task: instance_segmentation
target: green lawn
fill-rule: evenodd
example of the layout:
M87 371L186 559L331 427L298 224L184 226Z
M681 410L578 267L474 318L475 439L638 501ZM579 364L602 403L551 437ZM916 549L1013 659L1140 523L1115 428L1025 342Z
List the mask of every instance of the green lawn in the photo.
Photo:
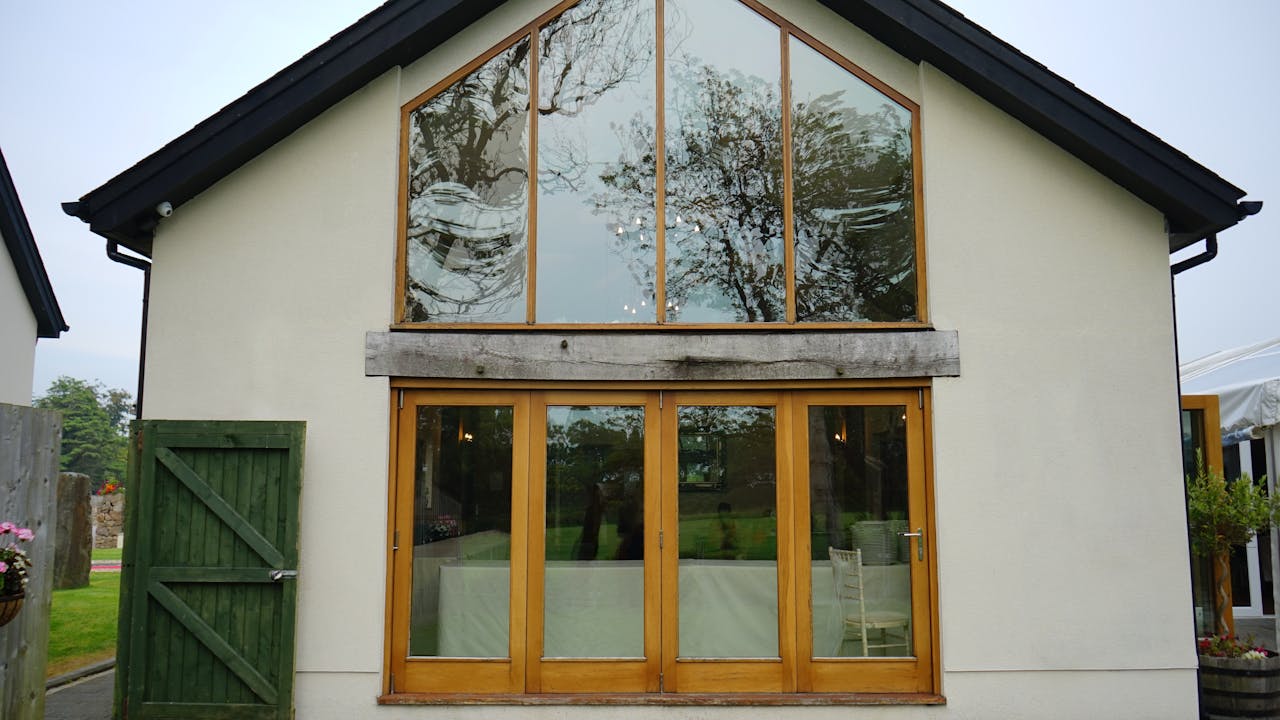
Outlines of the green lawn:
M120 572L92 572L89 587L54 591L50 616L50 633L46 677L54 677L115 655L120 577ZM94 557L98 558L99 551L94 551Z
M97 561L118 561L122 560L123 549L117 548L92 549L92 560Z

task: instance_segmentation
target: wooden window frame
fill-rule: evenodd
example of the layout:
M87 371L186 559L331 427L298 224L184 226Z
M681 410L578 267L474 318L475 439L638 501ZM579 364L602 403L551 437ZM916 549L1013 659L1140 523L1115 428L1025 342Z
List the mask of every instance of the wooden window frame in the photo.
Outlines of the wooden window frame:
M554 384L554 387L508 382L432 383L427 381L394 381L391 394L391 447L389 464L388 583L383 703L552 702L553 696L566 704L859 704L876 697L876 702L940 703L938 593L931 449L931 392L927 382L831 383L831 382L784 383L781 387L610 383ZM915 656L909 658L813 658L806 410L810 405L893 406L906 408L909 450L910 523L924 528L926 560L912 570ZM645 406L645 659L542 659L546 409L567 404ZM681 659L677 653L678 539L659 549L659 530L669 538L678 538L676 408L690 405L774 406L777 467L779 658L772 660ZM411 586L415 423L408 421L420 406L512 406L513 434L510 657L502 660L407 656ZM404 552L395 538L408 538Z
M931 329L926 277L924 205L920 106L853 62L756 0L735 0L778 28L779 34L783 175L784 273L785 322L702 323L670 321L664 317L666 261L665 254L665 53L664 30L665 0L648 0L655 3L655 218L655 319L651 322L623 323L542 323L537 321L537 199L539 70L538 33L547 24L582 0L564 0L401 106L394 314L393 330L505 330L528 329L551 330L652 330L656 327L683 330L751 330L755 331L847 329ZM791 39L805 44L911 113L911 134L915 255L916 319L897 322L869 321L798 321L797 314L792 164L790 50ZM405 321L408 247L409 133L411 116L420 107L522 39L529 39L528 198L526 229L527 245L525 276L526 309L524 322Z

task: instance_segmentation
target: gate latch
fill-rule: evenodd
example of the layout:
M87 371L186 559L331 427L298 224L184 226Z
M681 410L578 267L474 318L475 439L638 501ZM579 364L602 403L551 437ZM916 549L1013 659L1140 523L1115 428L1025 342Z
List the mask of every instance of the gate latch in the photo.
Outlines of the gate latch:
M280 570L279 569L270 571L269 576L270 580L274 582L280 582L286 579L296 579L298 575L297 570Z

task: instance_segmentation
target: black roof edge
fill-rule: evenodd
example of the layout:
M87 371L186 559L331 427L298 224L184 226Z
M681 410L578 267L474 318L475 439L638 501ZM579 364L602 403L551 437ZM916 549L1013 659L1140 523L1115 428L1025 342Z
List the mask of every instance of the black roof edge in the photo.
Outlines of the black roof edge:
M65 321L8 168L2 152L0 150L0 231L24 292L37 323L37 336L41 338L56 338L69 328Z
M1171 253L1243 219L1236 202L1246 193L937 0L818 0L913 62L928 62L1105 175L1166 215ZM391 0L173 141L63 209L89 223L92 231L149 258L157 204L168 201L175 209L390 68L416 60L500 4L503 0Z
M1247 193L1222 178L943 3L932 0L818 0L913 62L928 62L1166 214L1171 252L1236 224L1244 217L1236 204Z

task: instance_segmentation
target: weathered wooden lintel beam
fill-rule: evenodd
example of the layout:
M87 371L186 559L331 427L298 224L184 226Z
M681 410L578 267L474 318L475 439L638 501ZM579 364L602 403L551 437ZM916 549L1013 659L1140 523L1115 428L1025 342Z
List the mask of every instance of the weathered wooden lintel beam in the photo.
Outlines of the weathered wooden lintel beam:
M562 381L656 381L868 379L959 376L960 369L957 331L728 333L519 332L395 331L366 333L366 375L427 378Z

